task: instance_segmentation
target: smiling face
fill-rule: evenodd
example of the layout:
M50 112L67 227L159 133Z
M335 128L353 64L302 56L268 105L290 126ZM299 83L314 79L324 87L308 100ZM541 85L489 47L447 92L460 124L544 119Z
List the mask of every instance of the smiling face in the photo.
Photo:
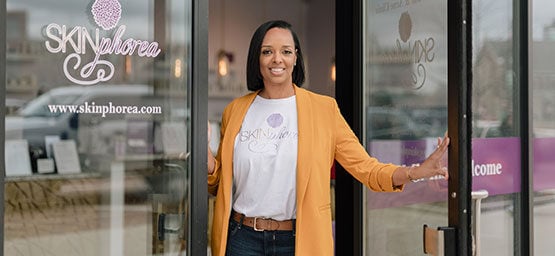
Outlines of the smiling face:
M264 86L288 86L292 85L292 75L295 63L297 58L295 44L291 33L289 30L280 28L273 28L268 30L263 40L259 59L260 67L260 72L263 78Z

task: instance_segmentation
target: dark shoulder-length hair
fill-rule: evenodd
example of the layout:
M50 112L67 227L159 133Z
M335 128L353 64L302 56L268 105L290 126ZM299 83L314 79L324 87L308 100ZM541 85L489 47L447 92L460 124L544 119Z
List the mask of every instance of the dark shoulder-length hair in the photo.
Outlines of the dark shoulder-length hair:
M288 22L280 20L272 20L260 25L254 33L251 40L248 53L246 72L247 80L247 88L251 91L255 91L264 88L263 79L260 69L259 57L261 53L262 42L268 30L276 27L289 30L291 33L294 41L297 59L292 74L293 83L300 87L301 87L305 79L305 70L302 52L298 38L296 34L292 29L290 24Z

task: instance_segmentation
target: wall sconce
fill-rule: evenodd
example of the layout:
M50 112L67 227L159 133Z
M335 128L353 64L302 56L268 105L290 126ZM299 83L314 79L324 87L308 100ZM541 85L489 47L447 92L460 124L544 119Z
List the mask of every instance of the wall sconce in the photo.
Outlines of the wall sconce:
M331 80L334 82L336 81L336 70L335 57L332 58L332 63L330 73Z
M218 53L218 61L217 65L218 75L221 77L226 76L229 72L229 66L233 61L233 54L229 52L223 51L225 50L220 50Z
M181 58L180 60L179 58L175 60L174 67L174 77L177 78L181 78L182 72L182 65Z

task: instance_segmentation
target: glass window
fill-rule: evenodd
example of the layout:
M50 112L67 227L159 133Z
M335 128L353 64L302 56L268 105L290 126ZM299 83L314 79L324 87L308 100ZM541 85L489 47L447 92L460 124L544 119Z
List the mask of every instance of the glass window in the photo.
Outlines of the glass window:
M191 1L47 0L7 0L7 24L6 97L7 107L5 145L6 159L4 234L4 255L186 255L189 230L189 199L190 103L191 81L190 77L192 29Z
M555 150L555 105L554 101L555 93L555 68L555 14L553 10L555 3L547 0L538 0L533 2L532 32L533 42L531 46L532 62L531 66L532 82L531 90L533 99L532 103L533 121L533 147L534 153L533 166L534 202L533 206L534 228L534 254L539 255L548 255L554 251L554 245L552 239L550 239L551 233L555 228L555 190L555 176L553 171L555 167L555 157L553 157Z
M408 166L422 162L434 149L437 143L437 137L443 136L447 128L447 2L434 0L410 1L382 1L366 0L365 4L364 19L364 110L366 121L365 135L366 147L370 154L385 162ZM406 185L403 193L380 193L367 191L365 221L366 225L365 240L365 249L368 255L421 255L423 251L422 246L422 225L427 224L433 227L447 226L447 181L438 179L420 181Z
M515 41L518 37L513 38L514 31L513 22L513 1L489 1L474 1L472 18L473 26L472 34L473 40L473 67L472 112L473 125L472 142L472 163L471 170L473 178L473 191L484 190L488 191L489 196L482 200L481 211L481 240L479 244L482 255L512 255L518 250L514 232L519 220L519 212L514 208L520 204L520 181L521 173L520 162L521 156L518 129L520 113L518 109L519 85L515 83L518 75L514 56L516 52Z

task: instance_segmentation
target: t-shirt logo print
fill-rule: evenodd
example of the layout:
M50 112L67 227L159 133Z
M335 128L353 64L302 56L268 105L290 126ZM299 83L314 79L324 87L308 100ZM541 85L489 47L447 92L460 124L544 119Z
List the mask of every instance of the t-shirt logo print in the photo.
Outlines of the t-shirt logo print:
M266 120L267 122L270 127L275 128L280 126L283 122L283 117L282 115L278 113L273 113L275 114L271 114Z
M122 10L121 9L121 4L116 0L95 0L92 6L91 11L95 20L96 24L103 28L105 30L109 30L114 28L118 23L121 17Z

